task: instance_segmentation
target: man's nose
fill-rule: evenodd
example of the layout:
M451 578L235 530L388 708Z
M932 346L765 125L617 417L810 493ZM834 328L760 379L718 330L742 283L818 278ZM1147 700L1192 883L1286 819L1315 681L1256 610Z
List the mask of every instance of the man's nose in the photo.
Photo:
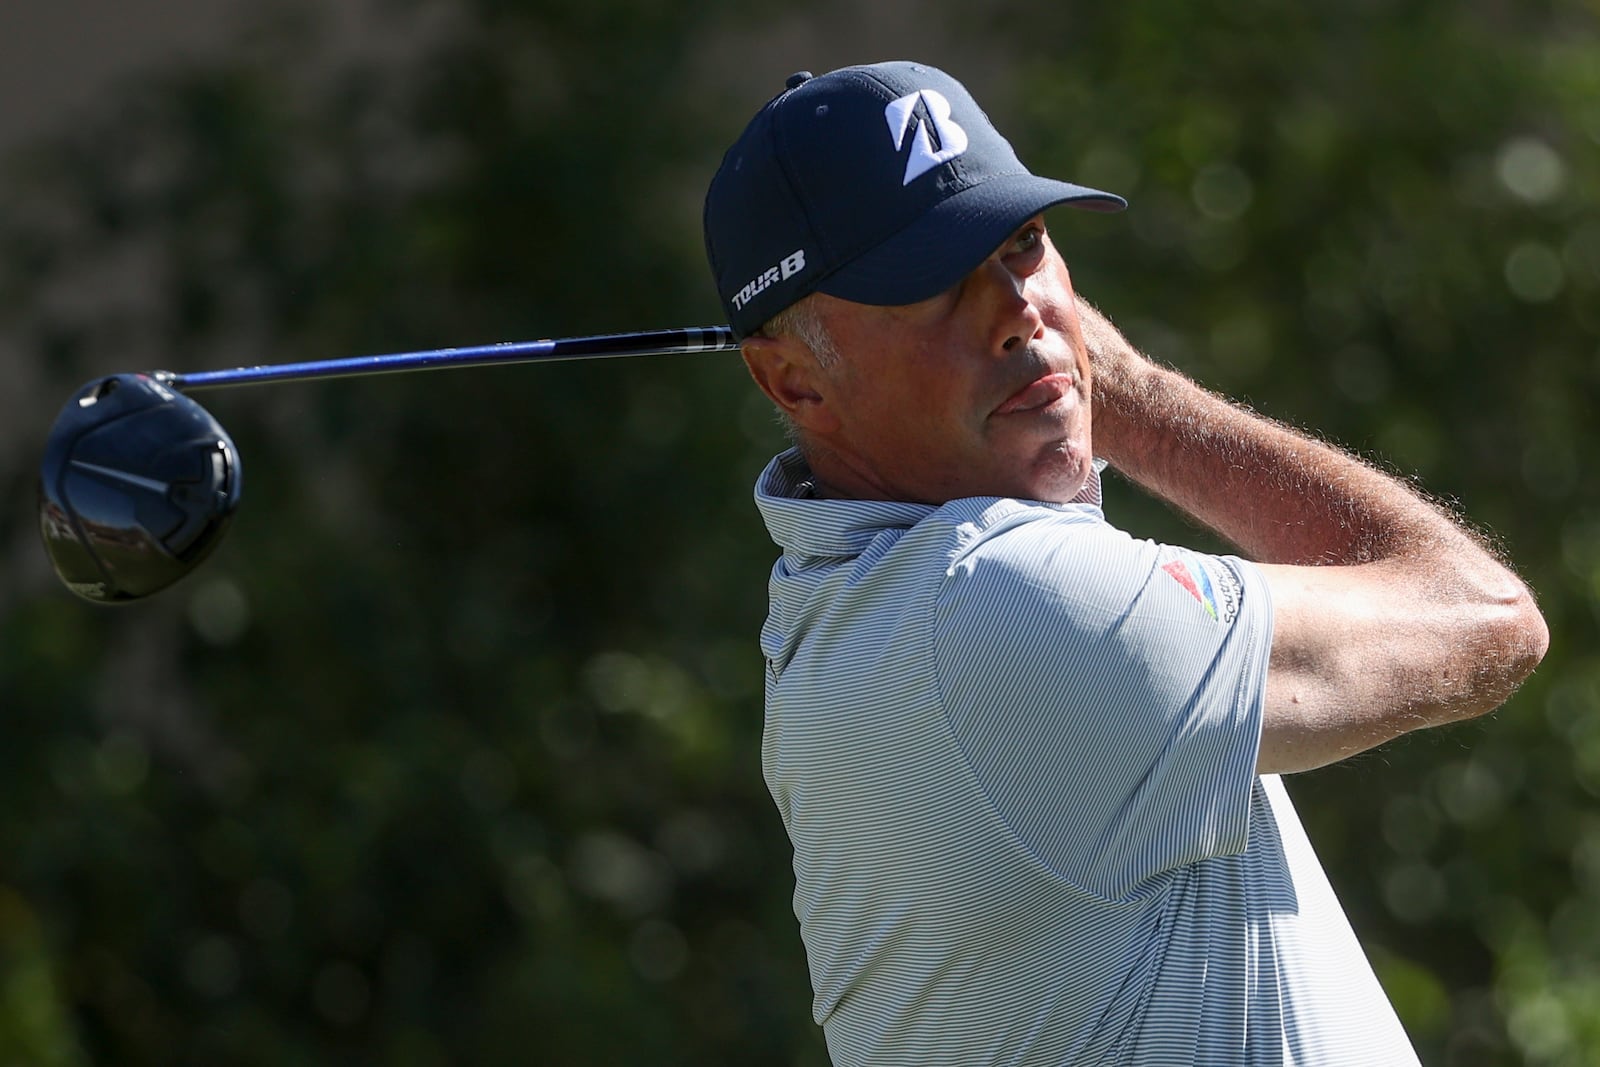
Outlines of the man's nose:
M1029 296L1027 288L1028 278L1009 269L1001 259L995 257L984 262L979 270L987 299L993 301L994 329L992 354L1001 355L1029 342L1039 334L1043 325L1042 315Z

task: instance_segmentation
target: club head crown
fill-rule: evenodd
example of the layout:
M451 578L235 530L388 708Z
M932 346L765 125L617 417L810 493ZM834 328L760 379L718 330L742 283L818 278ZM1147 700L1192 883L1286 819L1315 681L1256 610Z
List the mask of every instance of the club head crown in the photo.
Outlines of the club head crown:
M123 373L86 384L64 406L47 440L38 483L41 538L57 574L72 592L96 602L120 602L147 596L177 582L215 550L241 498L238 452L223 427L200 405L149 375Z

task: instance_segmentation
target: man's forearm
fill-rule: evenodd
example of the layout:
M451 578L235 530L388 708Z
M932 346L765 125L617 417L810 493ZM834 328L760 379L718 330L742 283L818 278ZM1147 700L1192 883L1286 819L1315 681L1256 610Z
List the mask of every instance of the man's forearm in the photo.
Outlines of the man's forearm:
M1093 431L1096 451L1132 481L1187 513L1258 561L1300 564L1349 564L1372 562L1467 538L1446 516L1403 483L1330 446L1232 404L1174 372L1147 364L1125 369L1112 380L1095 382Z
M1262 562L1348 566L1440 549L1477 547L1477 541L1408 485L1333 447L1249 411L1207 391L1181 375L1144 360L1098 312L1080 302L1082 327L1094 366L1092 427L1095 451L1128 478L1230 541L1249 557Z

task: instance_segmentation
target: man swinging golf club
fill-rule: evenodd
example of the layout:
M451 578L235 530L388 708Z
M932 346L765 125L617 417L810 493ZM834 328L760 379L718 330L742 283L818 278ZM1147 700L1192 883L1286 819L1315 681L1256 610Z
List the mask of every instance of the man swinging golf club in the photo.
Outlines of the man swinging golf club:
M1542 658L1549 636L1528 589L1473 536L1409 488L1339 451L1240 409L1144 358L1079 297L1041 215L1056 204L1115 211L1120 197L1030 174L959 82L924 64L886 63L792 78L732 145L708 190L704 225L711 269L752 377L793 429L795 443L760 475L756 502L780 549L761 646L767 663L763 771L794 846L795 910L808 956L815 1013L836 1064L1413 1065L1417 1059L1323 874L1278 776L1335 762L1413 730L1482 714L1500 705ZM1223 557L1137 539L1106 522L1094 457L1227 539L1241 555Z

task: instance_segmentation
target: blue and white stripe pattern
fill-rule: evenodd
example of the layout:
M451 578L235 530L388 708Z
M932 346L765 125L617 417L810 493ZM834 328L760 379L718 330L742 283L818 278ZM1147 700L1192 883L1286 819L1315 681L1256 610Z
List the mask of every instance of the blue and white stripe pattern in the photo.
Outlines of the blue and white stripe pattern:
M806 498L804 461L792 450L772 461L757 486L757 503L783 555L771 573L771 610L761 638L767 669L763 773L794 845L795 908L809 961L815 1009L835 1064L1137 1065L1416 1065L1414 1054L1324 878L1278 779L1255 774L1272 611L1260 573L1241 560L1186 553L1129 537L1104 522L1097 488L1068 506L979 497L935 506ZM1231 614L1203 601L1219 601L1218 584L1232 592Z

